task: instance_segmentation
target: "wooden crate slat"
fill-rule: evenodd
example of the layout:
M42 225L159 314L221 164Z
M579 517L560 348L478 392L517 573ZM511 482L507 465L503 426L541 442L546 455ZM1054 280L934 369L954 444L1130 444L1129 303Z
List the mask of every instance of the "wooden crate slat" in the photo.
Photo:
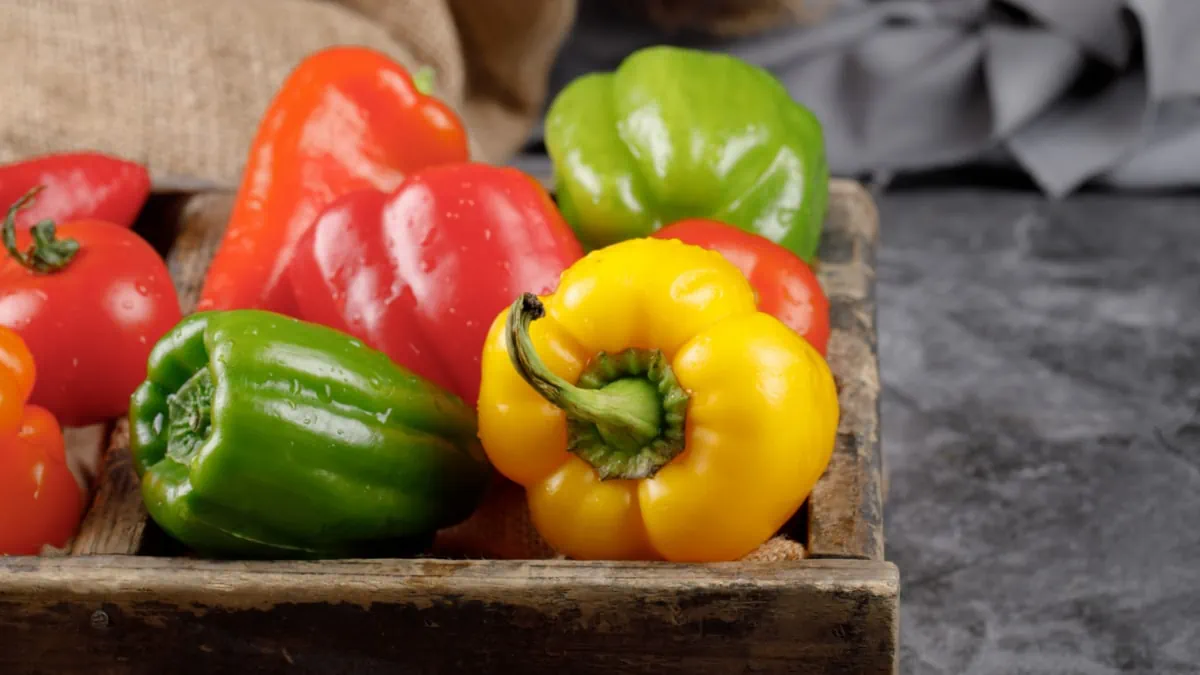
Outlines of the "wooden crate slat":
M809 553L810 557L884 559L883 503L884 478L879 426L879 400L880 386L875 324L874 259L879 233L878 215L870 194L857 182L837 180L831 182L830 209L820 252L819 277L829 299L832 329L827 358L838 382L841 413L837 443L828 469L814 489L809 502Z
M221 242L232 207L234 194L225 192L213 192L179 197L179 229L167 259L168 267L179 294L183 314L191 313L195 306L210 262Z
M118 556L114 557L0 559L0 645L0 671L7 673L306 672L561 673L569 660L571 673L652 672L666 674L823 672L863 675L893 673L896 666L898 572L889 562L814 560L785 564L686 565L551 561L480 561L402 560L307 563L243 563Z
M108 446L104 454L92 504L70 549L72 556L97 555L132 555L138 552L146 522L146 514L140 494L138 480L131 463L128 447L128 422L121 419L108 437Z
M63 429L64 443L68 450L67 454L68 464L74 474L81 488L86 488L88 484L93 484L102 469L102 455L107 446L110 424L98 424L84 427L69 427Z

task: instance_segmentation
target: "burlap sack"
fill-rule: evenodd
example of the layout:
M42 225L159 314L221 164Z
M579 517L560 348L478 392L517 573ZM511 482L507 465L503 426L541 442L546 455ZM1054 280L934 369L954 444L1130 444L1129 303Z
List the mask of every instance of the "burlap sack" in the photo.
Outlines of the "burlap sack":
M357 44L379 49L411 69L424 64L435 69L438 94L461 113L471 132L475 156L488 162L506 157L522 143L545 97L546 75L575 14L575 0L343 0L324 2L312 0L3 0L0 9L0 131L0 162L56 151L86 148L114 153L147 164L158 187L235 188L260 117L289 71L307 54L333 44Z

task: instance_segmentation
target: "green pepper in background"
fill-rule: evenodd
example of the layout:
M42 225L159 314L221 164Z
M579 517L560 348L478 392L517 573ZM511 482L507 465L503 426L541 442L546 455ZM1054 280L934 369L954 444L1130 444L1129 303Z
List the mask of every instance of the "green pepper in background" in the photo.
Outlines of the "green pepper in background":
M546 116L545 142L555 170L555 189L561 210L585 246L594 249L626 239L644 236L679 219L699 217L721 221L767 237L811 263L819 242L828 196L828 175L822 130L814 114L793 100L785 88L768 71L731 56L658 45L629 55L615 72L582 76L558 93Z
M147 378L130 399L131 449L148 513L166 533L204 555L259 558L357 557L370 550L404 548L403 541L431 541L434 531L465 520L479 503L492 471L478 442L474 411L456 397L394 364L388 357L335 330L256 309L198 313L185 318L154 347L149 358Z

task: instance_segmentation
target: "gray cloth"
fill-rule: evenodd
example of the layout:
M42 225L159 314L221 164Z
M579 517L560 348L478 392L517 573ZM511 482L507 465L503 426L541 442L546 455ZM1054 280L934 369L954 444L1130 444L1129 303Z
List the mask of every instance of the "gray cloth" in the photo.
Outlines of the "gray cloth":
M824 125L832 171L841 175L870 175L882 180L901 172L947 168L973 162L1015 164L1027 172L1048 195L1061 198L1092 180L1120 188L1187 188L1200 186L1200 0L842 0L833 16L813 27L784 29L729 42L692 35L667 36L617 16L600 0L582 0L579 18L552 72L551 95L582 73L615 69L623 57L642 46L665 43L728 52L769 69L781 79L796 98L815 112ZM539 127L532 140L542 140Z

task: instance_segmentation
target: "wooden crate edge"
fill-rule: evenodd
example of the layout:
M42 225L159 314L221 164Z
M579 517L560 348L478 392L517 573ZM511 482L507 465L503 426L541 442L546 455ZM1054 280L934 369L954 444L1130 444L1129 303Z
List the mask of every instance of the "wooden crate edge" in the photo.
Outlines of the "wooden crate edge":
M559 673L568 662L572 673L651 672L657 673L814 672L893 673L896 668L899 574L891 563L858 560L692 565L550 561L454 561L429 559L308 563L251 563L99 556L74 558L0 560L0 643L23 645L0 653L0 671L31 672L34 667L65 673L103 670L110 673L175 672L180 663L199 673L235 668L240 672L490 672Z

